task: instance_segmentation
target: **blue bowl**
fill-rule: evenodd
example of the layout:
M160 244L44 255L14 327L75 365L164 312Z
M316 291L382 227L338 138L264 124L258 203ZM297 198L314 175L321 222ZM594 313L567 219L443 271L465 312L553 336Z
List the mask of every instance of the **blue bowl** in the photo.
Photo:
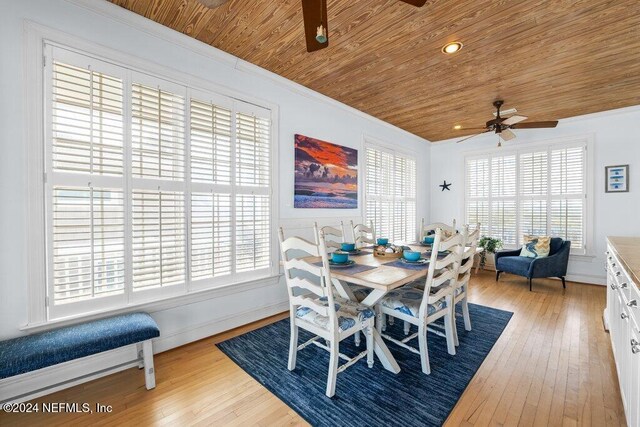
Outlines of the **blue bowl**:
M380 245L387 245L389 241L389 239L387 238L378 238L377 240L377 244Z
M435 239L433 236L425 236L423 242L426 244L433 244Z
M332 261L335 263L345 263L348 261L349 257L347 253L337 251L332 253Z
M421 258L421 253L417 251L406 250L403 252L403 256L406 260L411 261L417 261Z
M355 249L355 243L341 243L341 249L344 251L354 251Z

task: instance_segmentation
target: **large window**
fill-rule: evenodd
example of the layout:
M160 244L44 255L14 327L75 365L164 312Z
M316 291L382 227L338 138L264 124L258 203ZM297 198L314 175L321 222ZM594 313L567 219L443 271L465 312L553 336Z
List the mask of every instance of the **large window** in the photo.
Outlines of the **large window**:
M271 210L271 114L269 110L215 94L204 92L176 83L53 46L47 46L45 77L45 178L48 266L48 309L50 318L59 317L183 294L193 290L270 276L272 272Z
M572 143L553 145L537 145L533 148L513 151L499 150L485 154L467 157L465 163L466 187L465 201L466 221L470 223L480 222L483 234L502 239L506 248L521 246L523 234L548 235L560 237L572 241L572 254L585 254L587 249L587 215L588 209L587 172L587 145L585 141Z
M415 159L403 154L371 145L366 145L366 154L365 187L366 191L365 198L366 202L365 215L366 222L373 221L378 236L387 237L396 242L402 241L409 242L414 241L416 237L416 164Z

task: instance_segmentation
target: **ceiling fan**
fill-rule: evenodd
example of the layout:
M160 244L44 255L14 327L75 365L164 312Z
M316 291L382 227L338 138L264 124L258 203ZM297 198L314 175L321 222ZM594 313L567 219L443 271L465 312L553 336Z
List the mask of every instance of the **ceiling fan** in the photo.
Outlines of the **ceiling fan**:
M492 103L497 109L494 119L487 121L484 127L476 128L466 128L469 130L482 130L484 131L470 136L456 142L460 143L479 135L486 133L493 132L499 136L498 146L501 146L501 141L508 141L515 138L516 134L511 129L553 128L555 128L559 121L548 121L521 123L527 119L527 116L513 115L509 117L501 117L500 110L505 101L501 100L497 100Z
M327 0L301 0L302 5L307 51L312 52L328 47L328 34L327 11ZM423 7L427 0L399 0L417 7Z
M328 34L327 11L327 0L301 0L302 4L307 52L313 52L328 47ZM207 7L212 9L221 6L230 0L197 0L202 4ZM417 7L423 7L427 0L399 0Z

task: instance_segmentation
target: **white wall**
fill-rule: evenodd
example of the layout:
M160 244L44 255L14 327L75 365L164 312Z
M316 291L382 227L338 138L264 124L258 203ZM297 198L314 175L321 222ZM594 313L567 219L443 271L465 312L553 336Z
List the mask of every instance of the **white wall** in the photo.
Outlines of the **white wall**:
M362 150L363 136L370 135L416 154L420 163L428 162L428 143L424 140L285 80L102 0L30 0L26 1L5 1L0 19L0 122L0 247L0 340L24 333L20 329L27 321L27 287L26 202L27 198L26 171L30 156L25 147L24 130L30 118L25 116L23 95L29 82L24 81L24 27L26 21L31 21L145 60L216 83L242 93L248 93L279 106L279 134L277 138L279 154L279 209L281 222L284 226L305 224L310 225L312 219L328 222L337 221L337 217L360 218L362 210L301 210L293 208L293 140L295 132ZM164 349L187 340L197 339L226 328L280 311L285 307L286 293L282 284L277 284L198 302L185 307L158 310L153 313L166 340L159 348ZM418 208L418 217L427 214L429 175L423 168L418 174L420 196ZM245 312L243 317L234 316ZM359 202L362 206L362 193Z
M579 135L591 135L594 139L594 167L588 172L594 175L594 208L593 212L594 236L594 247L590 249L595 258L572 257L568 273L571 279L591 283L605 284L604 261L604 253L606 249L605 237L613 235L631 235L640 236L640 222L637 217L640 210L640 144L638 140L640 133L640 107L631 107L623 109L561 120L556 129L525 130L516 131L517 138L502 145L507 146L517 145L522 146L534 142ZM464 216L463 202L464 192L464 180L463 159L465 152L496 148L497 136L493 134L479 136L460 145L455 142L461 138L431 144L431 180L433 184L430 201L430 221L445 221L450 222L451 218L462 220ZM605 193L604 179L604 166L630 164L630 193ZM445 179L453 184L450 191L441 192L436 186Z

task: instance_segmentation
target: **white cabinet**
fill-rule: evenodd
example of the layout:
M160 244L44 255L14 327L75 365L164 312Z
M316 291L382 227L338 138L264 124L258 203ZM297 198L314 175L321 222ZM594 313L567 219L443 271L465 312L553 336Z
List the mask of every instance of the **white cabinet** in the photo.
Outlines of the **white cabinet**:
M638 284L631 280L632 275L627 272L613 247L609 244L607 254L607 305L604 315L605 325L609 328L615 360L628 426L633 427L640 427L640 292L638 288Z

